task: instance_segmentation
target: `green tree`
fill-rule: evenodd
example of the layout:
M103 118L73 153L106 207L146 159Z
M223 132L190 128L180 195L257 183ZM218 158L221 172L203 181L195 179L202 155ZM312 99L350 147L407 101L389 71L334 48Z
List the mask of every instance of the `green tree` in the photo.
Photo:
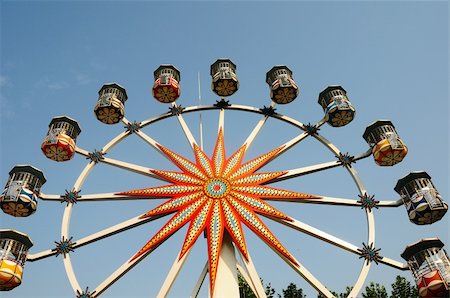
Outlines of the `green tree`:
M256 296L253 292L252 290L243 277L239 274L238 275L239 292L240 298L256 298Z
M390 297L391 298L418 298L418 295L417 288L408 281L407 281L405 277L397 276L395 282L391 285L392 287L392 291Z
M290 283L286 289L282 290L283 294L283 298L306 298L306 295L303 294L303 290L301 288L297 288L297 287L294 283Z
M362 293L362 297L365 298L388 298L388 295L386 290L384 286L377 284L379 283L374 284L372 281L369 286L366 286L365 291L365 293Z
M269 283L265 285L265 291L267 298L274 298L276 294L276 293L275 289L271 286L271 283Z
M239 274L238 275L239 290L240 298L256 298L256 296L253 292L252 290L243 277ZM267 298L274 298L276 294L275 290L271 285L271 283L269 283L265 285L265 291ZM261 283L263 283L263 281L261 278Z

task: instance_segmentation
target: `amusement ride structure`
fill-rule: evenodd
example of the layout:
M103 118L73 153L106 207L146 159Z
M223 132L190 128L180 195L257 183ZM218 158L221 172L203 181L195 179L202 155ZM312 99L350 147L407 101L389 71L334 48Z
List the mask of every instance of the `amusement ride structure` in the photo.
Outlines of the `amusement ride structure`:
M356 161L372 156L378 166L392 166L402 161L409 151L390 120L379 120L369 125L362 134L370 148L356 157L345 153L318 132L325 123L333 127L345 126L354 119L355 111L343 86L329 86L319 93L318 102L324 112L324 117L315 124L305 124L288 116L276 113L275 104L290 104L299 94L299 89L288 66L277 65L267 72L266 81L270 89L271 105L260 108L236 104L226 100L240 88L235 65L230 59L219 59L211 65L212 91L220 97L214 104L183 107L174 103L180 96L180 72L173 65L162 65L155 70L152 94L157 101L170 105L169 112L138 122L125 119L125 103L128 97L125 88L115 83L106 84L101 87L94 112L98 120L107 125L123 122L125 129L100 149L90 152L77 146L76 140L81 131L77 121L67 116L56 117L51 120L48 132L41 146L43 154L51 160L60 162L69 161L78 153L89 160L70 190L60 195L50 195L40 191L47 179L40 170L30 165L17 165L9 173L9 179L0 198L0 206L5 213L17 217L28 217L37 210L38 199L65 203L60 236L55 246L41 252L28 253L33 243L28 235L12 229L0 229L0 291L10 291L21 284L25 263L38 261L55 255L62 259L70 283L77 298L98 297L181 228L186 227L186 235L178 255L158 293L158 297L170 297L170 290L198 238L205 237L207 246L207 262L190 296L196 298L204 281L209 276L209 297L239 297L238 273L244 278L257 297L267 297L248 250L243 227L255 234L285 262L318 292L327 297L334 297L327 287L296 259L264 222L262 217L315 238L355 255L357 259L362 259L362 266L349 297L356 297L363 286L373 262L412 272L421 297L449 297L450 281L450 261L439 238L426 238L408 246L401 255L407 262L402 263L381 255L375 244L375 222L373 208L405 206L411 222L417 225L433 224L444 216L448 207L433 184L430 175L423 171L413 172L398 180L394 190L401 196L397 201L379 201L369 194L355 168ZM83 247L167 216L166 223L139 250L94 288L81 287L72 263L71 253ZM272 205L274 201L278 202L357 207L366 213L368 235L360 247L289 216ZM156 200L164 200L160 205L137 216L79 239L73 239L69 231L72 212L78 205L91 201L103 202L123 200ZM270 186L277 182L337 167L344 167L354 181L359 192L358 198L341 198L316 195ZM111 193L81 194L81 188L91 172L99 162L157 180L158 186L127 190ZM334 157L333 161L283 171L262 171L265 166L307 138L312 138L327 148ZM131 135L135 135L171 162L177 171L150 168L105 156L112 148ZM298 130L297 136L252 159L247 159L246 154L268 119L282 122ZM145 127L173 117L177 119L195 158L189 159L175 148L168 148L143 131ZM227 150L225 118L227 112L260 114L260 119L241 146L230 154ZM218 114L217 134L212 154L203 151L203 139L198 143L182 115L201 112L214 111Z

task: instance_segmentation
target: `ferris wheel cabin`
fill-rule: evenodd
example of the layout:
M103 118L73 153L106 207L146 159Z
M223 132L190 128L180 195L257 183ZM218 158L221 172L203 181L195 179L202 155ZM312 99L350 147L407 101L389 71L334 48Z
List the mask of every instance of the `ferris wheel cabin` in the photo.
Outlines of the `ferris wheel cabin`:
M0 197L0 206L4 213L17 217L26 217L34 213L37 208L37 200L41 187L46 181L46 180L42 172L38 169L29 165L16 165L9 173L9 178L3 191Z
M125 113L124 108L124 104L128 97L125 88L116 83L110 83L102 86L98 93L99 95L97 102L94 108L94 112L98 120L106 124L115 124L119 122L123 118Z
M8 291L20 285L22 281L23 269L25 262L26 262L28 250L34 245L31 240L26 234L13 230L0 230L0 291Z
M179 86L180 78L180 72L175 66L168 64L161 64L154 72L154 84L152 90L152 94L155 99L162 103L170 103L175 102L179 98L180 94L180 84Z
M229 59L217 59L210 67L210 73L212 80L211 88L213 92L220 96L225 97L233 95L239 88L239 83L236 72L236 65Z
M394 126L390 120L378 120L367 127L363 135L363 137L372 149L372 154L376 163L381 166L392 166L402 161L407 154L408 150L396 131Z
M287 66L283 65L276 65L266 73L266 82L270 88L270 97L275 103L280 104L287 104L291 102L296 99L299 94L299 88L293 78L293 73Z
M47 134L41 146L41 149L45 156L50 159L59 162L70 160L74 156L76 145L76 138L81 132L78 122L66 116L60 116L52 119L49 125L49 129Z
M418 172L412 172L400 179L398 181L394 189L401 197L407 210L410 221L419 225L431 224L439 220L444 216L448 209L448 205L443 200L441 196L433 184L429 175L423 171Z
M334 127L339 127L344 126L351 122L354 118L355 114L355 109L350 102L347 96L346 90L342 86L336 85L331 86L327 86L324 90L320 92L318 102L322 107L325 113L326 119L328 124Z
M450 296L450 264L448 256L446 252L443 248L444 244L437 238L427 238L419 241L406 247L404 251L401 255L407 262L409 267L412 272L416 282L418 289L419 296L423 298L448 297Z

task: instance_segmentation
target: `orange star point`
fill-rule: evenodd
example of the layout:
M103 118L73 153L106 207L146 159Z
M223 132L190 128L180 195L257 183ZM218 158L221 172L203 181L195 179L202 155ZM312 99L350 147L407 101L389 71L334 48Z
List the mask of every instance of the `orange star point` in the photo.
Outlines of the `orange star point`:
M142 215L141 218L174 213L170 220L131 258L130 262L155 248L185 225L190 223L180 253L180 259L188 252L202 233L206 230L210 279L210 289L213 294L216 280L220 252L225 231L230 235L233 242L244 257L248 260L248 252L242 227L242 223L246 226L276 251L297 265L293 257L261 220L258 215L292 221L290 217L268 204L264 199L291 198L301 199L318 197L301 193L269 187L264 184L286 173L284 172L268 172L254 173L273 159L284 147L280 147L243 164L242 161L246 148L246 143L227 159L225 152L223 131L219 131L212 158L208 157L198 146L194 144L195 164L159 144L159 149L173 162L180 168L181 172L177 172L158 170L152 170L153 173L171 182L169 185L128 191L119 195L170 198L165 202Z

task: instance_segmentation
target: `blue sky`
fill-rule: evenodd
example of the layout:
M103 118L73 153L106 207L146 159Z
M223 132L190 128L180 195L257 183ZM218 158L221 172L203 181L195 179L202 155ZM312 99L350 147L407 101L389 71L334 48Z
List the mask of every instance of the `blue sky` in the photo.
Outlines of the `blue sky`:
M274 65L286 63L293 71L302 93L292 104L277 107L277 111L305 123L317 121L324 115L316 97L327 85L340 84L345 88L357 111L355 120L344 128L335 128L325 125L320 132L345 152L357 155L368 148L362 137L365 127L377 119L391 119L410 151L403 162L391 168L377 167L370 157L355 165L369 191L381 200L399 199L393 189L398 179L415 170L426 170L446 201L449 197L449 62L448 1L329 1L199 2L101 1L89 2L1 1L0 114L0 181L6 182L9 170L16 164L32 164L44 172L48 181L41 190L49 194L61 194L72 186L87 161L81 155L66 163L56 163L45 158L39 148L52 117L65 114L79 121L82 131L76 145L90 151L100 148L124 129L123 125L107 126L97 121L92 111L100 88L105 82L118 82L127 89L126 118L139 121L166 112L169 107L155 101L151 96L153 72L160 64L171 63L180 68L182 95L178 103L185 107L198 104L198 74L200 74L202 103L211 104L218 99L210 90L209 66L219 57L228 57L236 63L241 86L229 102L260 107L270 104L268 87L265 82L265 73ZM341 291L355 280L362 261L356 257L310 237L266 221L287 248L331 289ZM165 223L163 219L78 250L73 255L75 270L82 285L92 289L137 250ZM449 246L449 216L430 226L416 226L408 221L405 209L376 209L376 245L383 255L400 261L405 246L422 238L437 236ZM180 230L174 237L106 292L105 297L154 297L180 248L186 230ZM275 204L288 214L356 245L366 241L366 224L361 208L350 208ZM149 210L160 202L105 203L77 204L71 224L74 240ZM74 297L60 258L51 258L26 265L23 285L14 291L1 294L7 297ZM36 214L23 220L0 214L0 228L13 228L29 234L34 242L33 253L54 247L54 241L59 241L63 204L41 201ZM291 281L304 288L309 297L315 297L314 291L258 239L246 230L250 252L261 277L272 284L279 293ZM356 196L357 190L347 173L340 168L284 182L281 187L322 195L349 197ZM119 191L156 185L160 182L100 165L94 169L82 190L83 194ZM332 160L333 156L314 140L307 140L271 165L272 169L284 170ZM110 157L151 167L164 169L171 166L138 138L129 138L109 153ZM183 297L190 293L206 259L204 238L199 240L170 297ZM295 130L271 120L256 141L247 158L270 150L295 136ZM237 116L229 112L226 121L226 144L230 154L241 145L260 117L251 115ZM186 152L186 142L175 121L148 127L147 133L176 152ZM412 280L410 272L401 272L382 265L373 265L367 280L389 285L398 273ZM205 152L211 154L217 123L215 113L204 113ZM185 118L198 139L198 115Z

